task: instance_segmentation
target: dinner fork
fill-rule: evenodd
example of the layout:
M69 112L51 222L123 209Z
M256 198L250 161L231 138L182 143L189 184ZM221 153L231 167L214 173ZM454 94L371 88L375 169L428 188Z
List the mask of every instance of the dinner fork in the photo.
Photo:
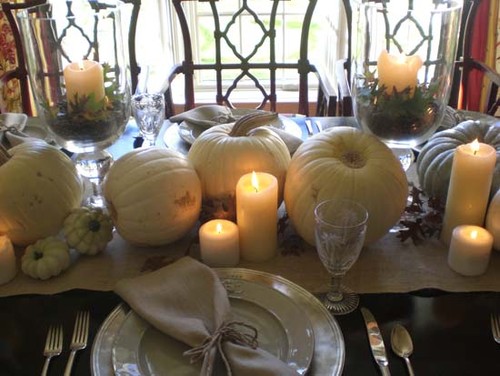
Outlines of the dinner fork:
M89 326L89 311L80 311L77 315L73 332L72 339L70 346L71 351L65 370L64 376L69 376L71 373L73 363L76 352L79 350L85 349L87 345Z
M500 315L498 314L491 314L491 325L493 337L496 342L500 344Z
M63 341L63 334L62 325L56 326L50 326L47 336L44 350L43 355L46 357L42 371L42 376L46 376L51 358L60 355L62 351Z
M310 119L308 117L306 120L305 118L305 123L308 135L311 136L314 134L313 128L312 127L312 123Z

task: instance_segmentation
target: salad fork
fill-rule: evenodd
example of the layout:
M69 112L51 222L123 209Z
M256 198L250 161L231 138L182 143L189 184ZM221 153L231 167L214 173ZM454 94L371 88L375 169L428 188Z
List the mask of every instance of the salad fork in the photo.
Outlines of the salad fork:
M50 326L47 336L44 350L43 355L46 357L42 371L42 376L46 376L51 358L60 355L62 351L63 341L63 332L61 324L57 326L52 325L54 326Z
M89 326L89 311L83 311L85 312L80 311L77 315L74 329L70 346L71 352L65 369L64 376L69 376L71 373L73 363L76 352L79 350L85 349L87 345Z
M496 342L500 344L500 315L498 314L491 314L491 325L493 337Z

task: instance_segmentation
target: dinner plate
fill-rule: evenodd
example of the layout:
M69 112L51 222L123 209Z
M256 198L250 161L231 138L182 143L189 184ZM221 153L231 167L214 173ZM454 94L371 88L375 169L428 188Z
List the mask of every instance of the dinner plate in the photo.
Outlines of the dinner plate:
M310 375L341 375L344 363L345 353L345 346L341 331L335 319L322 304L322 303L311 294L299 286L281 277L267 273L247 269L231 268L225 268L216 270L223 281L231 280L229 290L238 291L241 285L259 286L259 290L276 290L293 302L295 306L300 307L303 316L308 317L314 334L313 356ZM93 376L114 376L112 356L113 349L118 341L118 333L122 333L123 327L129 318L129 309L125 304L121 304L113 310L100 327L93 344L91 358L91 368ZM154 344L157 339L147 339L143 333L139 347ZM144 333L152 332L145 335L157 336L159 332L148 329ZM266 304L262 311L269 313L269 309ZM160 354L156 354L159 358L166 354ZM141 358L138 362L145 361ZM228 283L224 282L227 288ZM275 294L266 292L266 294Z
M187 144L180 148L188 150L189 147L201 133L207 129L204 127L184 121L179 124L173 123L165 132L163 138L165 144L171 148L178 149L178 143L180 141ZM284 130L300 139L302 136L302 131L299 125L287 116L279 115L277 120L272 125ZM232 111L236 118L255 111L252 109L234 109Z
M268 352L289 365L302 375L307 371L312 359L314 348L314 332L309 319L301 308L291 299L277 290L255 282L242 279L228 275L220 278L226 288L231 306L231 321L244 322L256 328L259 334L259 347ZM173 374L181 376L199 376L201 368L201 363L190 364L189 358L182 355L190 347L160 332L131 310L125 320L115 339L112 354L112 359L115 375L123 376L128 375L158 375L167 370ZM223 368L215 369L215 374L225 374Z

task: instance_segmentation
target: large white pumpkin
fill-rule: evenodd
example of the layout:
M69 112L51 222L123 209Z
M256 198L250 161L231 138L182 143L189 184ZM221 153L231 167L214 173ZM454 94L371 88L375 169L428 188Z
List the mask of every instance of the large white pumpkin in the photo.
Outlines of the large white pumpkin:
M157 246L171 243L181 238L193 228L199 217L201 204L201 188L199 179L192 165L186 157L177 151L157 148L145 148L134 150L124 155L113 164L106 176L103 186L103 192L114 223L119 234L130 243L147 246Z
M302 238L312 245L315 245L314 228L314 209L316 205L325 200L333 198L346 198L354 200L365 206L369 214L367 233L365 244L372 243L386 234L391 227L397 223L404 210L408 194L408 183L401 164L388 147L374 136L350 127L335 127L311 137L298 148L291 161L286 180L284 196L287 212L296 230Z
M20 144L8 150L9 157L5 153L5 159L0 166L0 233L8 236L14 244L22 246L31 244L38 240L58 233L62 227L63 221L72 209L80 206L83 193L83 185L75 167L70 158L57 148L42 141L33 141Z
M279 200L282 200L286 173L290 160L290 153L286 145L279 136L268 127L254 128L266 124L266 116L261 116L262 120L257 117L257 121L250 119L246 123L242 117L236 124L226 124L215 126L205 131L195 140L188 153L188 157L192 162L201 180L203 196L204 200L217 199L224 199L228 197L234 197L236 185L241 176L252 171L266 172L272 174L278 179L279 193Z

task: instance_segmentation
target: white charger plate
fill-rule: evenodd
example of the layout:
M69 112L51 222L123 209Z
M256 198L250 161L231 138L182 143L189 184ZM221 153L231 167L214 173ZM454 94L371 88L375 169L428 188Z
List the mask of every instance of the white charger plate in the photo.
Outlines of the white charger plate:
M230 268L216 269L220 277L252 282L280 292L291 300L302 309L304 315L309 318L314 334L314 352L311 365L312 375L323 375L328 376L341 375L345 359L345 344L340 328L334 318L318 299L301 287L281 277L266 273L248 269ZM129 309L124 304L120 304L110 314L101 326L97 334L92 347L91 364L92 376L109 376L114 375L112 364L112 352L117 335L128 316ZM234 286L238 286L237 282Z
M246 323L256 328L258 332L259 347L286 363L296 370L299 374L304 375L308 369L312 359L314 350L314 332L308 318L300 307L291 299L277 290L255 282L241 279L237 277L227 276L221 278L222 282L226 288L231 306L231 320ZM130 311L115 339L112 354L112 359L115 375L119 376L140 375L158 375L167 370L178 376L199 376L202 363L190 364L189 358L182 355L190 347L160 332L150 325L134 312ZM215 374L225 374L223 368L216 367Z

